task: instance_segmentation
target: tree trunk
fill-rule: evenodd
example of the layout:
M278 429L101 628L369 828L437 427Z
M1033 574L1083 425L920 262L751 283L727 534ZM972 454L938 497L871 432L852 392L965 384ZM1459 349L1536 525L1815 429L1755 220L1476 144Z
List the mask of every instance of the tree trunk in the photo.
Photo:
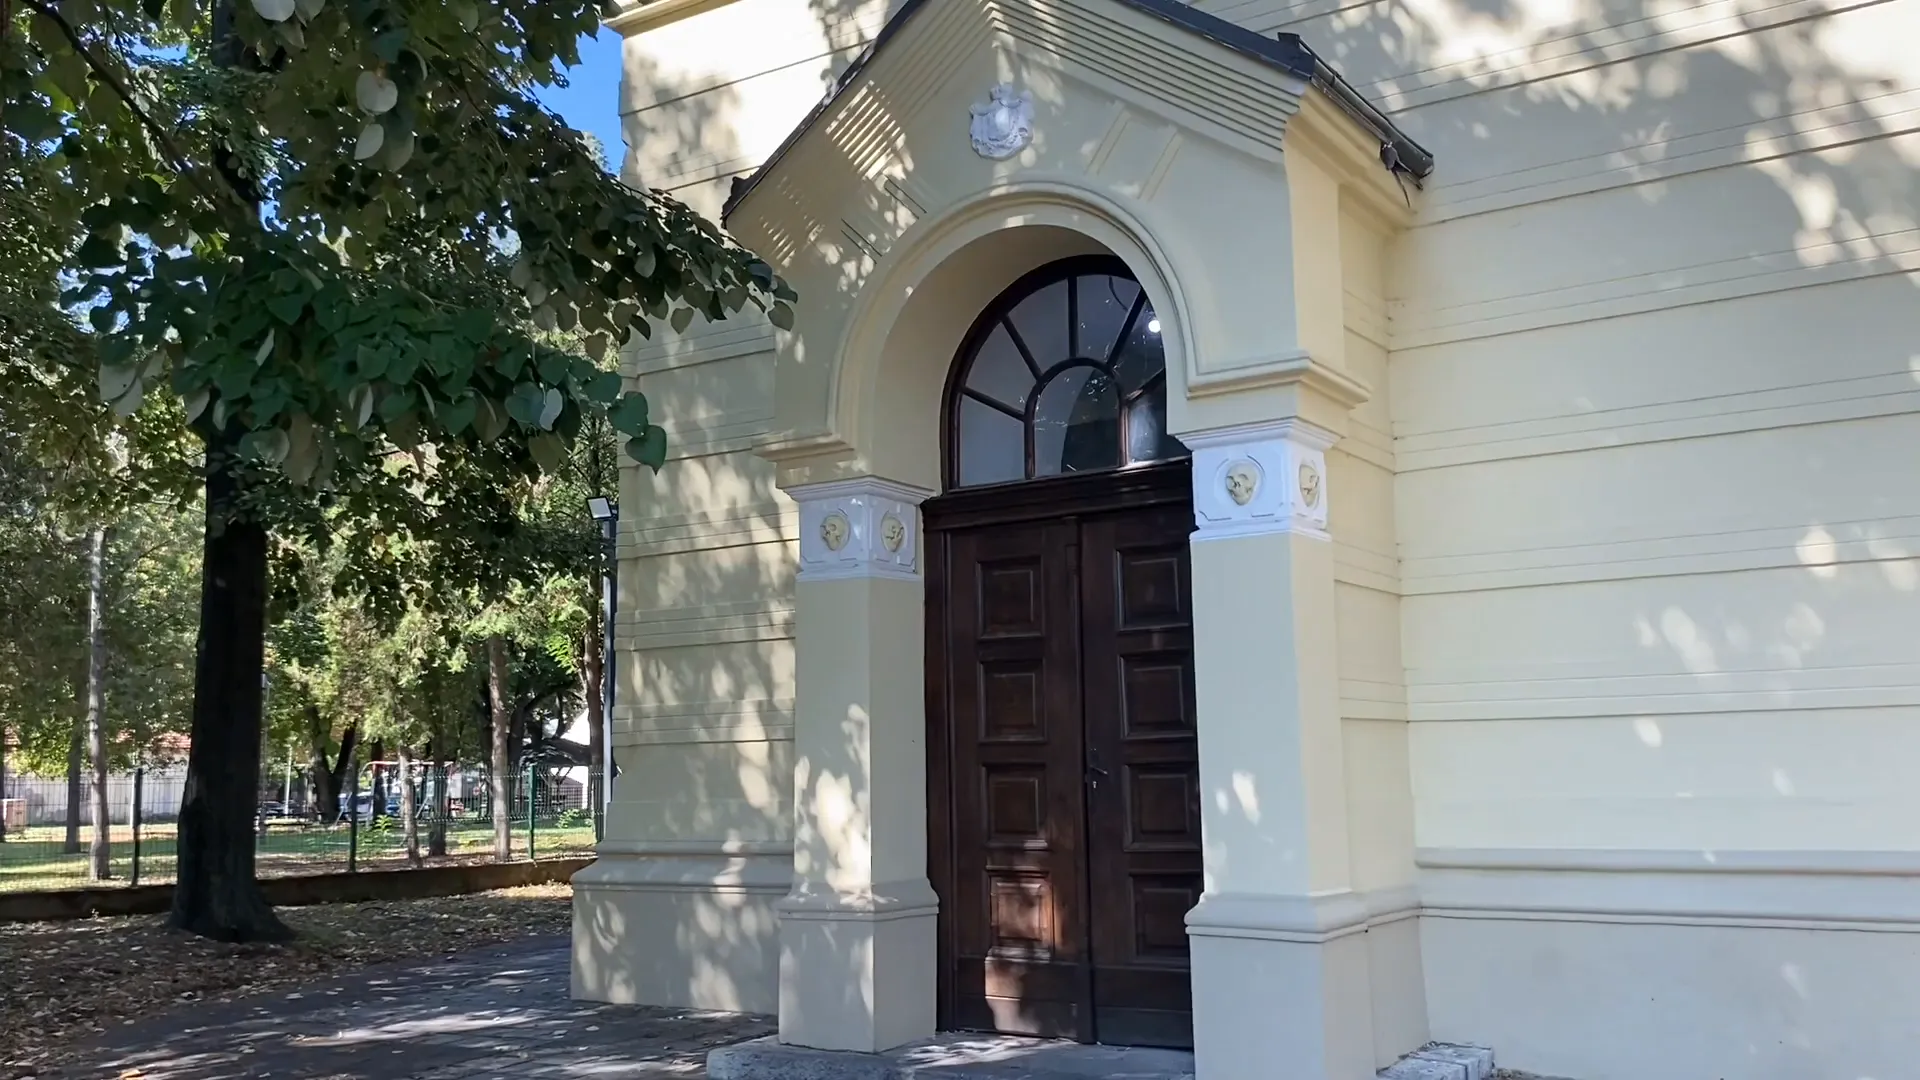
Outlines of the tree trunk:
M7 735L5 725L0 723L0 843L4 843L7 838L6 801L7 779Z
M390 770L383 768L385 757L385 745L383 739L374 739L369 746L369 761L373 766L369 796L370 800L370 821L386 816L387 799L390 788Z
M86 720L91 771L91 833L89 849L89 879L104 882L111 877L111 822L108 801L108 770L104 680L105 676L104 575L107 535L105 528L96 528L91 535L89 563L89 628Z
M491 740L490 797L496 861L505 862L511 860L511 778L509 756L511 712L508 696L509 670L507 644L503 637L495 634L487 639L489 701L491 712Z
M349 724L343 733L337 758L330 764L328 760L329 728L316 705L309 701L303 707L308 728L310 755L309 772L313 793L313 802L322 821L333 822L341 811L339 800L345 788L346 772L357 742L357 724Z
M396 748L397 771L394 780L400 787L400 812L403 822L404 847L409 865L415 868L422 866L422 859L417 817L417 800L412 768L412 757L409 749L403 741Z
M433 724L429 758L427 766L429 773L431 818L428 840L428 857L444 857L447 853L447 830L449 810L447 792L447 777L445 761L450 757L442 743L440 722L436 719Z
M232 942L290 940L293 934L266 902L255 878L256 838L253 823L262 756L264 650L268 577L268 536L263 523L237 513L242 484L234 471L237 434L230 428L209 441L206 474L206 528L203 552L203 575L189 759L177 834L177 879L170 918L171 925L216 940Z
M606 738L602 681L605 676L603 665L601 617L597 610L590 615L583 643L583 688L589 737L587 809L593 820L599 821L604 809L604 794L609 778L605 776Z
M84 802L83 795L83 780L85 751L84 717L76 717L71 729L68 752L66 784L66 809L63 854L79 855L83 850L80 838Z

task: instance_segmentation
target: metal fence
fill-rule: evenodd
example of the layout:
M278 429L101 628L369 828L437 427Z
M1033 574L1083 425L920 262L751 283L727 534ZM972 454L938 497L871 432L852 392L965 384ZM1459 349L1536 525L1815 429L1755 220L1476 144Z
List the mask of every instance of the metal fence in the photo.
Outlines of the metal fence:
M5 776L0 796L0 892L164 883L175 879L177 818L184 786L184 767L156 768L109 777L104 875L95 865L91 793L83 776L75 799L67 777ZM412 867L398 768L391 763L376 763L355 771L332 807L322 806L302 787L299 798L291 799L293 784L265 783L255 812L257 874L263 878ZM509 785L509 858L520 860L591 856L601 823L589 793L598 787L587 767L531 766L518 771ZM415 825L412 836L422 866L495 860L491 788L484 770L420 765L411 770Z

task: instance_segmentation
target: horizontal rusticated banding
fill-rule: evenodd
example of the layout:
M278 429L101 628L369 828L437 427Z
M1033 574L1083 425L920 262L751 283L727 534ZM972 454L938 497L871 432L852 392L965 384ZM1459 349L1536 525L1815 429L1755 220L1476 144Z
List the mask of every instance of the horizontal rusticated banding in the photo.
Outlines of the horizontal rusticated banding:
M613 718L613 732L621 742L654 744L759 741L786 741L792 739L794 701L791 697L727 701L665 703L658 705L636 704L616 708Z
M625 643L631 650L644 651L690 646L790 639L793 635L793 609L791 600L782 598L666 611L623 611L615 618Z

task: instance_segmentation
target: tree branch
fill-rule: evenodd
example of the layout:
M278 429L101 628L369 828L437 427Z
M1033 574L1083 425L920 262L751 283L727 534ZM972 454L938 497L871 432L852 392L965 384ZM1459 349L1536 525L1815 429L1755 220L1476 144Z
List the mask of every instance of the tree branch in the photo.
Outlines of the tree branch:
M207 187L198 171L163 127L154 120L123 80L93 53L76 28L53 6L40 0L22 0L26 7L56 26L99 79L109 87L126 105L171 161L176 170L206 197L219 201L222 191L242 210L251 215L252 207L241 193L224 184L217 191Z

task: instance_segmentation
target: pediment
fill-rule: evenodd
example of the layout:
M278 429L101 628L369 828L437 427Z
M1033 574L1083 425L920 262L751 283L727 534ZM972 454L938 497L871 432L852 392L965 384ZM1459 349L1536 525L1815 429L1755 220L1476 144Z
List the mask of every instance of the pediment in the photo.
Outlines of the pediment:
M1348 142L1379 162L1377 180L1393 175L1417 184L1432 169L1432 158L1368 103L1296 35L1262 36L1176 0L907 0L818 104L754 174L738 182L723 212L728 224L770 186L822 155L841 156L857 175L887 188L891 200L910 215L927 207L901 179L926 168L909 159L915 142L945 134L966 142L969 114L953 98L953 83L970 67L983 69L968 104L988 107L993 88L1003 80L1031 97L1042 121L1069 109L1083 125L1089 111L1119 112L1092 146L1080 146L1083 166L1111 156L1128 120L1212 141L1250 158L1280 161L1288 126L1310 100ZM1033 140L1058 160L1064 147L1047 147L1044 129Z

